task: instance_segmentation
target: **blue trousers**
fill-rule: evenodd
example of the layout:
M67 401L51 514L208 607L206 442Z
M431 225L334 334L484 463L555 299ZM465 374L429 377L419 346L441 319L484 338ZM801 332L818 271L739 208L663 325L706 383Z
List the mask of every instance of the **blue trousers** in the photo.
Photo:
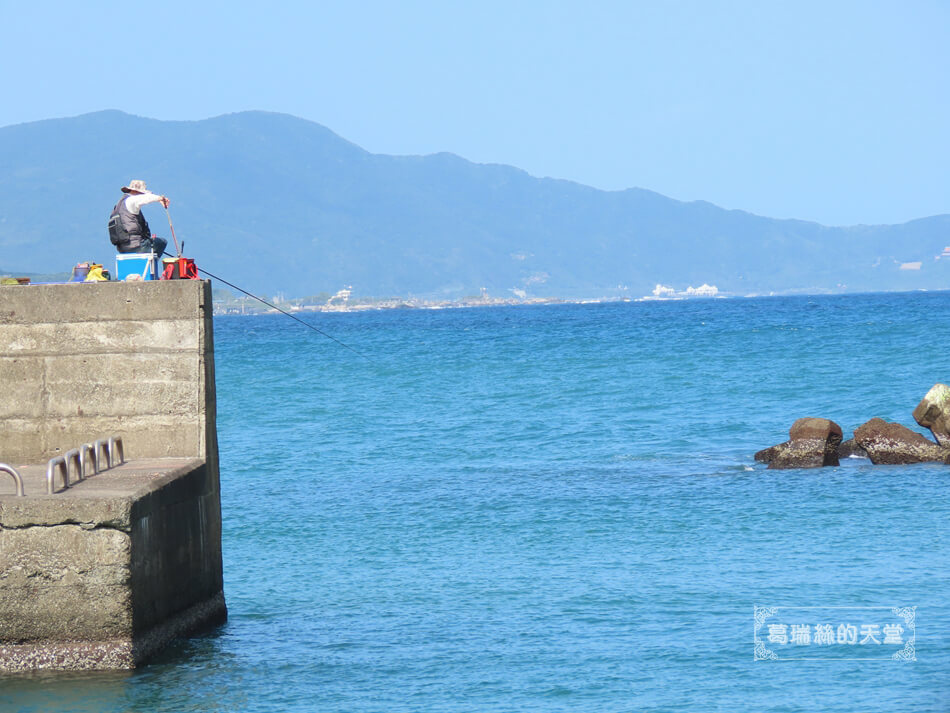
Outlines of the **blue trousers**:
M139 247L123 251L121 252L138 253L142 253L155 252L160 261L168 243L165 239L157 237L151 237L143 239Z

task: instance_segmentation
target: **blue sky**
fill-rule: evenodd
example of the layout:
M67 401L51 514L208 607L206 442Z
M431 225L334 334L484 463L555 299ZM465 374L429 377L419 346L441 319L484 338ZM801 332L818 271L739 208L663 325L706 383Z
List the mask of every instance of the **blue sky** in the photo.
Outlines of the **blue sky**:
M563 178L605 189L644 187L681 200L703 200L764 215L815 220L826 224L897 223L950 210L950 2L494 2L228 2L28 3L0 0L0 59L4 68L0 104L0 126L111 108L158 119L194 120L249 109L284 112L315 121L373 152L401 154L453 152L473 161L512 164L534 175Z

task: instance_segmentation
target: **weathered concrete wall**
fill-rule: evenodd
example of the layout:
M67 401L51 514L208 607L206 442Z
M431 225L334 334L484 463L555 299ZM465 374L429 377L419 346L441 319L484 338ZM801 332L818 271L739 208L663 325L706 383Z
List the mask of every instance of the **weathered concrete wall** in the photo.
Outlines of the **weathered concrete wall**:
M211 285L206 281L172 281L23 286L0 288L0 463L40 463L80 444L116 433L122 434L127 449L138 457L217 455L214 431L215 407Z
M210 285L196 281L14 287L0 287L0 461L20 467L28 496L15 497L11 481L0 480L0 669L73 668L127 668L136 666L173 637L227 618L222 588L221 531ZM112 434L121 435L129 461L47 496L44 462L69 449Z
M198 602L208 600L223 591L220 506L216 472L204 463L180 477L168 476L162 486L134 499L131 510L131 549L129 561L132 600L138 604L133 609L132 630L136 633L144 632Z

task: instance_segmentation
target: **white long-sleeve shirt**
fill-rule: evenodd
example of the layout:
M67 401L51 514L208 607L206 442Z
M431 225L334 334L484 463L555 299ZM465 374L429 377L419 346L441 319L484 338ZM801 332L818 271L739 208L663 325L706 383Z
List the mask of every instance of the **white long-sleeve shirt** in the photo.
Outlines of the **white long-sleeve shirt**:
M140 214L142 206L147 204L161 201L165 197L161 195L148 192L139 194L128 194L125 203L126 208L133 214Z

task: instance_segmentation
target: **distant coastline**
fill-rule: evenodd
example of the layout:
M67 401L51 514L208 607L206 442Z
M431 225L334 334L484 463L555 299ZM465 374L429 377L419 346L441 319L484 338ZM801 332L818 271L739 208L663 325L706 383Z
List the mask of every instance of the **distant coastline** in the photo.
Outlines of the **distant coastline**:
M519 296L511 297L493 297L484 292L480 295L451 299L431 299L412 297L371 298L352 298L350 288L345 288L332 296L321 295L294 299L284 299L279 295L271 298L272 302L282 310L293 313L317 312L322 313L342 313L399 309L420 309L427 310L460 309L484 307L538 305L619 303L697 299L721 299L736 295L727 295L708 285L680 292L658 285L653 294L636 298L624 296L609 296L589 298L540 297ZM223 290L215 290L214 311L215 315L232 314L264 314L277 313L274 309L250 297L236 297Z
M641 297L629 297L607 296L587 298L552 297L506 297L476 296L453 299L399 298L384 298L362 297L338 303L315 303L312 298L283 299L279 296L270 298L281 310L292 313L346 313L400 309L413 310L439 310L476 308L481 307L636 303L653 302L725 300L777 297L815 297L908 292L943 292L947 290L871 291L845 292L812 288L808 289L776 291L761 293L737 294L699 290L646 295ZM252 315L275 314L279 312L249 297L223 296L224 290L215 290L214 315Z
M574 299L553 297L517 298L473 298L437 300L417 298L363 298L342 304L298 304L296 300L279 300L274 303L283 310L293 313L344 313L401 309L425 310L460 309L483 307L532 305L577 304L640 301L629 298L610 298ZM278 312L250 298L237 298L225 301L214 300L214 315L235 314L272 314Z

